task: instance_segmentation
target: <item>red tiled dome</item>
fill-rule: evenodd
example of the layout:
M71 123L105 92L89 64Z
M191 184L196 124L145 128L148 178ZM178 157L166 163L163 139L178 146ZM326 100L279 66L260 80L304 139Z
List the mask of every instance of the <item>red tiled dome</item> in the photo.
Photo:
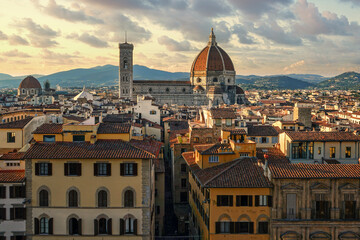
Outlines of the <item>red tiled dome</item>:
M195 59L192 65L191 72L198 71L223 71L225 70L230 71L234 71L234 67L232 61L229 56L223 49L218 46L215 40L215 36L212 31L210 36L210 40L207 46L201 51Z
M24 79L23 79L19 86L19 88L41 88L41 85L37 79L32 76L28 76Z

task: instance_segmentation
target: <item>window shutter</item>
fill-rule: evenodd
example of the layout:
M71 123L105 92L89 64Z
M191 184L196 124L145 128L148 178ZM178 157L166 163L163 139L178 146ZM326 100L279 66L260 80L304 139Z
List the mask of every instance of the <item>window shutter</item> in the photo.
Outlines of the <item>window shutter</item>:
M133 225L134 228L134 235L137 235L137 219L134 219L134 224L133 222L134 226Z
M107 176L111 176L111 163L109 163L106 165L107 169Z
M234 222L230 222L230 233L235 233L235 223Z
M82 219L78 219L78 229L79 235L82 235Z
M35 163L35 175L39 175L39 163Z
M249 233L254 233L254 222L249 222Z
M248 206L253 206L253 196L249 196L249 200L248 198L249 203Z
M233 197L232 194L229 198L229 206L233 206Z
M125 226L124 219L120 219L120 235L124 235Z
M221 199L220 195L217 195L217 206L221 206Z
M94 163L94 176L98 176L98 163Z
M220 233L220 222L216 222L215 225L216 223L216 233Z
M235 222L235 233L240 233L240 222Z
M236 197L236 206L240 206L241 198L238 194Z
M50 218L49 221L49 234L53 234L53 218Z
M138 171L136 170L138 170L137 167L137 165L139 164L135 163L133 165L133 175L136 176L138 175Z
M96 218L94 221L94 234L95 236L98 235L98 221Z
M68 163L64 163L64 175L67 176L68 176Z
M120 166L120 175L123 176L124 176L124 163L121 163Z
M15 198L14 189L15 189L14 186L10 186L10 198Z
M81 176L82 174L81 167L81 163L77 163L77 176Z
M112 235L112 219L111 218L107 220L107 222L108 232L106 232L110 235Z
M259 206L259 197L257 194L255 197L255 206Z
M26 220L26 208L21 208L22 210L21 209L22 213L22 217L21 215L22 219Z
M268 204L269 207L272 207L272 196L268 195L270 196L267 196Z
M48 176L52 176L52 163L48 163Z
M10 220L14 220L14 217L15 213L14 215L15 211L15 208L10 208Z
M0 198L6 198L6 187L4 186L0 186Z
M26 187L25 186L21 186L20 190L21 192L20 191L20 196L21 198L25 198L26 196Z
M6 208L0 208L0 219L2 220L6 220Z
M34 234L37 235L39 234L39 229L40 231L39 226L39 219L38 218L34 218Z

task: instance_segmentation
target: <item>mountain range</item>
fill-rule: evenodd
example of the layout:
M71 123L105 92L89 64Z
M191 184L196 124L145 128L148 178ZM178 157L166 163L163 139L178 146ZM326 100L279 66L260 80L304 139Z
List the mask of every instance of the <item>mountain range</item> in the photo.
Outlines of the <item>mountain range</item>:
M348 72L332 78L327 78L320 75L310 74L299 74L277 75L264 76L250 75L246 76L242 75L236 75L236 83L241 85L245 89L305 89L310 88L333 89L360 89L360 74L353 72ZM117 85L118 81L118 66L110 65L104 65L91 68L78 68L46 75L32 74L42 83L49 79L52 87L58 84L63 87L80 87L84 86L89 87L112 86ZM180 80L189 79L189 72L170 72L153 69L139 65L134 65L134 80ZM0 73L0 88L17 88L20 83L26 76L13 76L4 73Z

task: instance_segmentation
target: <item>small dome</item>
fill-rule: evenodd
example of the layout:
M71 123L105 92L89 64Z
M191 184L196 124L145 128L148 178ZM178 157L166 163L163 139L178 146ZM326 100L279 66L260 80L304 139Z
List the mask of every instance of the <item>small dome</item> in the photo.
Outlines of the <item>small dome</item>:
M240 87L236 86L236 94L245 94L243 89Z
M23 88L27 89L32 88L36 88L40 89L42 88L41 85L37 79L32 76L28 76L24 79L23 79L19 86L19 88Z
M221 48L217 45L213 31L212 31L209 38L210 39L208 44L198 55L195 59L192 65L191 72L192 73L195 71L235 71L234 68L232 61L227 53Z

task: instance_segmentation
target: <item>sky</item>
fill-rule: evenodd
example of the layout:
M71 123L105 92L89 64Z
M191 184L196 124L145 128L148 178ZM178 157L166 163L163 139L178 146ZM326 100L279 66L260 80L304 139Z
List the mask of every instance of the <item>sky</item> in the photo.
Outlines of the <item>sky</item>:
M231 57L238 75L301 74L319 74L325 76L334 76L347 71L360 71L360 0L146 0L79 0L75 1L63 0L0 0L0 73L6 73L15 76L33 74L47 74L77 68L87 68L109 64L118 65L118 42L125 42L125 32L127 32L127 41L134 44L134 64L144 65L151 68L173 72L177 71L188 72L195 57L207 43L212 27L218 43Z

